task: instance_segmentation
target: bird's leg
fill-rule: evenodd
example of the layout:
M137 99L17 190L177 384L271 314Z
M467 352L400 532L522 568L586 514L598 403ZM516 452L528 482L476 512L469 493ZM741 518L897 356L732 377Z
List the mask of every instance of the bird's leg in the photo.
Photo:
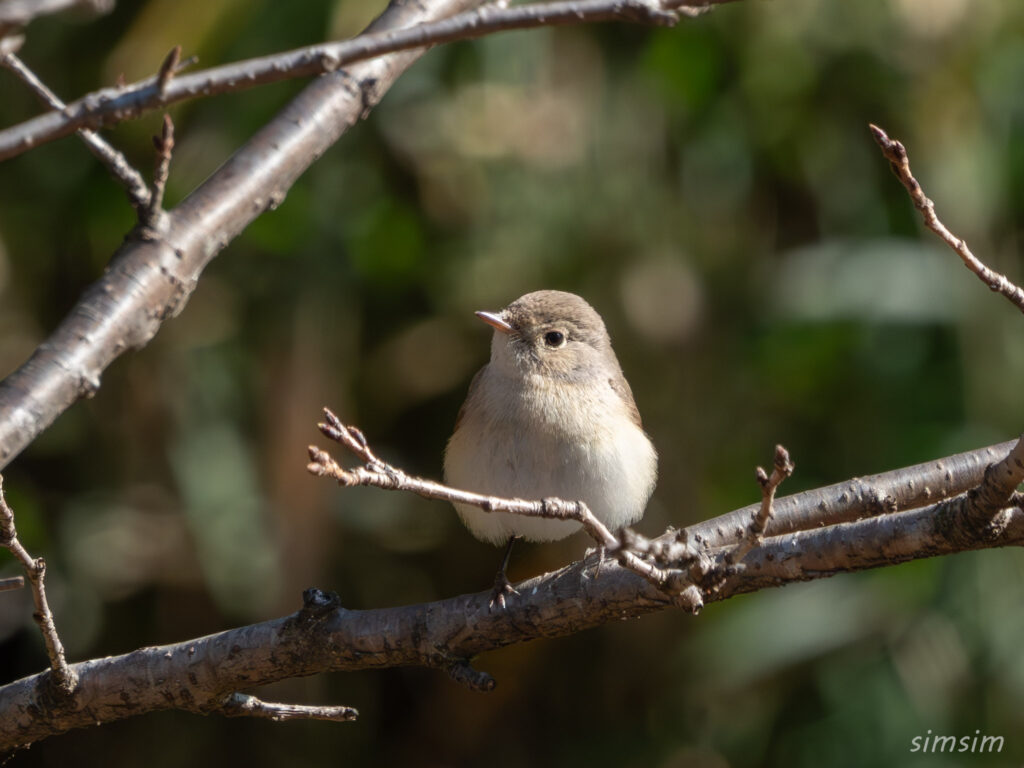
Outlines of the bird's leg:
M493 609L496 603L503 611L506 607L506 595L519 595L518 591L513 588L507 576L507 569L514 543L522 537L516 536L512 536L509 541L502 560L500 567L495 576L494 587L489 605L489 609Z
M599 577L605 561L606 553L606 548L603 544L598 546L597 563L593 578L596 580Z

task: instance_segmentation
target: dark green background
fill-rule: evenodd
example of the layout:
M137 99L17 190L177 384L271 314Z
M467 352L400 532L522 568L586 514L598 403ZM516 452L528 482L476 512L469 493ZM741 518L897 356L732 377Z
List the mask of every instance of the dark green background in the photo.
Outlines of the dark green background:
M500 553L470 538L448 505L365 489L343 491L304 472L323 404L364 429L381 456L413 472L438 478L443 447L473 371L486 360L490 332L471 316L543 286L580 292L603 314L661 460L662 478L640 529L647 534L721 513L759 498L752 472L783 442L798 465L788 493L1012 438L1023 429L1024 317L974 278L922 225L865 129L872 120L908 144L915 170L947 224L993 266L1020 281L1020 211L1024 195L1024 5L960 0L779 0L735 3L670 30L618 25L512 33L433 50L399 81L376 110L301 178L279 209L260 218L211 265L187 307L147 348L115 362L95 399L76 405L4 472L25 545L47 559L57 623L73 661L189 638L295 611L304 587L335 589L352 609L396 605L486 589ZM160 713L50 739L17 756L12 765L322 765L897 766L1012 765L1024 760L1023 560L1019 552L997 550L922 562L734 599L694 618L671 612L486 655L477 662L500 682L493 694L471 694L437 672L417 669L316 676L260 690L267 699L356 705L358 724L272 723ZM76 139L67 138L0 165L0 374L18 367L100 272L134 220L122 193ZM22 56L63 97L151 74L176 42L206 66L352 34L375 13L370 2L121 1L113 14L93 21L46 19L31 25ZM174 107L178 141L167 197L172 207L304 85L291 83ZM46 665L26 592L0 594L0 676L9 681ZM940 734L1005 736L1000 756L910 754L912 738ZM560 545L522 546L511 573L521 579L580 557L587 543L579 536ZM105 132L148 175L159 114ZM39 111L25 88L0 71L0 125L13 124ZM4 556L0 575L18 572Z

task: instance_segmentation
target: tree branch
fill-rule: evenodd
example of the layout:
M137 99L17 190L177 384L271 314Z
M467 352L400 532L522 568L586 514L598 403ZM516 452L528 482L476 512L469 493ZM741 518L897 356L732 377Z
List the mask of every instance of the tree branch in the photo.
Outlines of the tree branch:
M140 173L128 162L124 155L113 147L94 131L85 128L75 131L90 152L106 166L113 177L125 188L132 206L141 213L150 206L152 196ZM0 64L13 72L46 104L54 110L63 110L66 105L12 52L0 53Z
M54 630L53 670L0 687L0 749L10 749L73 728L161 709L280 718L324 716L341 721L356 713L348 707L319 708L268 703L237 691L290 677L320 672L417 664L447 671L455 680L481 691L494 687L493 678L472 668L468 660L482 652L541 637L554 637L664 608L673 603L652 573L714 576L714 586L703 597L710 601L773 586L970 549L1024 544L1024 513L1018 488L1024 469L1020 440L911 469L854 481L777 501L773 493L782 476L766 480L761 504L653 540L631 539L592 525L591 534L657 570L647 574L609 563L598 578L592 563L578 563L518 585L521 597L504 612L489 612L489 591L421 605L366 611L347 610L333 597L311 589L297 614L173 645L142 649L120 656L67 665ZM63 324L20 370L0 384L0 464L6 463L76 398L94 391L104 368L128 347L145 345L166 318L181 310L205 265L264 208L276 206L297 176L371 106L418 53L409 53L367 63L316 81L209 180L167 216L167 226L155 239L130 241L118 253L107 276L92 286ZM431 492L437 488L409 486L410 477L375 457L357 431L343 430L365 462L366 484ZM377 26L411 23L471 5L474 0L439 0L436 9L391 7ZM161 99L177 86L169 67L151 82ZM316 463L337 480L361 475L316 457ZM11 511L3 503L3 543L17 542ZM731 563L744 536L754 542L738 567ZM54 696L50 681L64 679L73 695ZM43 565L21 549L37 576L42 594ZM692 583L686 605L695 611L703 600ZM565 515L565 509L540 501L539 513ZM851 520L866 513L872 518L817 527L823 521ZM937 497L945 500L922 508L900 511ZM495 504L488 496L472 503Z
M317 476L333 478L344 487L359 486L375 487L387 490L408 491L426 498L473 505L487 512L506 512L519 515L579 522L590 537L600 546L612 549L619 547L619 541L601 521L597 519L582 501L551 499L532 501L520 499L510 499L459 490L436 482L412 476L380 459L373 453L361 431L354 427L344 425L330 409L324 408L323 413L328 422L317 425L323 434L347 448L365 462L365 466L349 470L343 469L330 455L314 446L308 448L311 461L307 466L308 471Z
M970 530L961 534L968 542L1003 523L996 513L1006 506L1017 506L1010 498L1024 475L1024 449L1019 439L996 446L796 495L775 501L775 490L795 469L786 449L777 445L771 478L759 466L758 480L762 488L762 502L680 530L672 529L652 540L624 528L617 539L581 502L552 499L535 501L501 498L458 490L430 480L414 477L378 458L359 429L345 425L328 409L323 409L327 422L318 426L323 433L356 454L366 464L346 471L328 453L310 445L310 473L335 479L342 486L357 485L412 492L427 498L474 505L483 510L578 521L599 547L607 548L624 565L664 593L676 606L697 613L703 605L702 589L715 588L763 539L770 520L773 536L837 524L866 515L890 514L938 499L954 497L961 503L980 495L965 508ZM970 477L980 484L967 495L962 494ZM781 521L776 517L776 505L786 509ZM901 494L899 500L882 492L890 489ZM982 465L984 458L997 463Z
M394 81L422 52L414 51L377 58L315 80L186 199L167 214L165 230L157 237L145 230L128 237L102 278L88 288L62 323L19 369L0 383L0 468L5 466L72 403L95 392L106 367L127 349L144 347L165 321L184 307L206 265L259 214L280 204L297 177L379 100ZM425 8L420 4L394 3L370 28L374 32L422 22L465 9L479 0L437 0Z
M308 471L317 476L334 478L341 486L364 486L399 491L408 491L426 498L473 505L487 512L505 512L518 515L579 522L601 551L613 554L623 566L636 573L664 592L679 606L695 612L703 605L690 586L703 581L709 574L700 568L703 563L690 557L679 557L687 570L659 568L628 544L624 544L594 515L583 501L548 498L540 500L510 499L460 490L429 480L409 475L400 469L379 459L369 447L365 437L357 428L344 425L330 409L325 408L323 412L327 422L317 425L324 435L346 447L364 461L365 466L346 471L328 454L314 446L307 448L311 461L307 466Z
M66 662L64 649L55 626L53 616L48 604L45 589L45 562L43 558L33 558L18 540L13 513L6 501L3 490L3 478L0 474L0 545L8 549L21 563L26 572L31 586L35 608L33 616L41 631L50 661L52 678L57 693L66 696L74 691L76 683L76 676Z
M1018 441L1012 440L1002 443L899 469L847 481L773 500L773 516L767 527L767 533L772 536L860 519L917 507L961 494L982 482L987 467L1004 459ZM735 511L691 525L687 529L692 540L706 550L739 543L745 534L746 526L762 504L753 504ZM667 544L674 534L667 534L659 538Z
M14 577L7 577L0 580L0 592L6 591L10 591L23 588L25 582L23 576L16 576Z
M282 722L292 720L317 720L339 722L351 722L358 718L358 710L347 706L320 706L287 704L267 702L250 695L239 693L233 693L226 698L217 713L230 717L251 717L271 720L275 722Z
M83 128L100 128L185 100L243 90L270 83L334 72L345 66L400 51L418 50L421 55L430 46L489 35L501 31L611 21L672 24L678 17L733 0L564 0L559 2L543 2L505 8L495 4L430 23L424 22L398 30L364 34L350 40L314 45L279 54L246 60L180 76L169 82L159 76L118 88L108 88L88 94L57 112L48 112L0 132L0 161Z
M911 172L908 155L904 146L901 142L891 139L884 130L870 123L869 128L884 157L888 160L894 173L906 189L915 207L921 212L925 225L940 237L961 259L966 267L970 270L993 291L1001 294L1015 305L1020 311L1024 312L1024 289L1016 285L1005 276L991 269L973 255L964 240L957 237L947 229L935 213L934 204L925 194L921 186Z
M902 520L914 519L904 515L920 515L923 510L935 517L943 528L941 537L962 549L973 549L976 543L999 539L1010 519L1008 509L1020 506L1016 487L1024 480L1024 435L1012 442L1009 452L999 461L986 467L979 485L966 492L932 505L905 512L890 511L875 519L898 518ZM680 537L679 532L666 533L651 543L651 549L659 554L659 560L669 561L692 556L693 549L688 540L696 537L696 531L706 524L698 524L685 530L685 536ZM919 538L910 538L903 557L892 562L928 555L922 554L935 544L926 530ZM818 524L827 526L816 530L845 530L842 525L859 525L861 521L836 525ZM734 512L717 519L734 519L738 513ZM794 535L805 534L814 529L795 530ZM841 551L829 556L839 561L843 556ZM883 538L872 546L885 546ZM750 563L746 558L743 562L744 568Z
M162 232L166 223L162 207L164 196L174 144L174 124L169 115L164 114L161 137L154 136L153 141L156 152L156 158L153 181L154 187L152 197L144 210L140 211L141 219L146 227ZM174 71L171 67L165 71Z
M639 616L671 606L670 598L639 575L614 563L606 563L597 579L593 562L580 562L516 585L521 595L502 612L489 611L490 591L418 605L362 611L342 608L336 595L307 589L302 610L293 615L184 642L71 665L80 682L72 699L46 697L39 686L44 676L39 674L0 687L0 750L9 749L75 728L158 710L177 709L199 713L222 712L233 691L320 672L418 665L449 671L453 678L484 691L493 687L493 679L469 666L469 660L480 653L542 637L560 637L612 621ZM915 510L766 538L731 573L726 561L731 545L706 552L713 573L726 574L705 594L708 601L724 600L736 594L966 550L1024 544L1024 511L1017 506L1019 495L1010 492L1010 507L986 514L980 525L969 493ZM1005 465L990 471L992 488L973 495L994 503L1021 472L1019 447Z
M75 9L82 9L97 15L108 13L114 7L114 0L0 0L0 38L14 30L21 29L36 18Z
M762 501L760 506L752 516L744 539L729 552L727 559L730 564L739 563L752 549L761 544L769 521L774 517L773 504L776 490L783 481L792 475L795 468L787 450L781 445L776 445L772 474L769 476L761 466L757 467L756 478L762 490Z
M1017 489L1024 480L1024 435L1022 435L1005 458L999 462L986 467L983 480L977 488L973 489L967 494L965 518L969 530L964 534L970 537L977 530L986 531L991 535L998 534L997 528L1002 524L1000 511L1010 503L1016 504Z

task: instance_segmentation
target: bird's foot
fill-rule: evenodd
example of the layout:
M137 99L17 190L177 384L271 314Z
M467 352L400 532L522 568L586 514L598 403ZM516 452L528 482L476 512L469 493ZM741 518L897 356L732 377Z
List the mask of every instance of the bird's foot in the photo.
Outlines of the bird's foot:
M507 607L505 598L520 594L512 585L507 576L504 570L499 570L495 577L494 586L489 604L489 610L494 611L496 604L503 612Z
M580 576L584 579L589 578L596 580L600 575L604 564L606 560L606 549L603 545L595 548L588 549L585 554L584 559L585 564ZM592 575L588 577L587 573L590 564L596 561L596 566Z
M599 577L606 558L606 550L605 546L601 545L598 547L597 560L597 565L593 577L595 580Z

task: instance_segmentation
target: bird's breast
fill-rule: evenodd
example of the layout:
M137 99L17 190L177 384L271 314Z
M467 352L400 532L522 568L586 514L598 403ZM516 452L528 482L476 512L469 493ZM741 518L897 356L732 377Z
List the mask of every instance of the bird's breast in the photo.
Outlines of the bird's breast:
M554 495L576 498L590 497L604 490L628 469L623 460L636 449L649 450L647 437L628 418L610 385L603 381L577 385L534 375L514 382L502 381L500 377L488 389L489 397L481 399L482 413L476 414L487 427L478 433L487 436L485 445L477 446L482 464L488 465L488 476L503 479L493 491L523 496Z
M652 489L656 471L656 455L648 438L632 419L607 380L578 385L532 376L511 383L499 376L473 392L446 453L446 477L459 488L506 497L537 499L551 497L585 501L598 518L613 528L633 522L640 517ZM503 533L521 533L533 539L559 538L571 529L557 535L531 530L551 521L524 521L502 515L501 531L481 530L496 521L470 509L460 509L463 518L480 537L500 541Z

